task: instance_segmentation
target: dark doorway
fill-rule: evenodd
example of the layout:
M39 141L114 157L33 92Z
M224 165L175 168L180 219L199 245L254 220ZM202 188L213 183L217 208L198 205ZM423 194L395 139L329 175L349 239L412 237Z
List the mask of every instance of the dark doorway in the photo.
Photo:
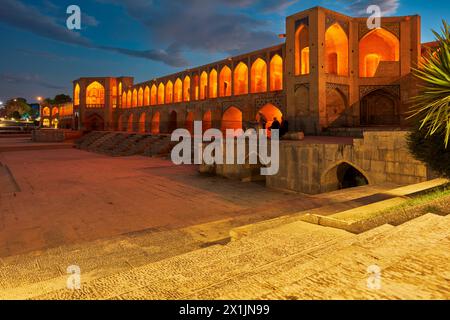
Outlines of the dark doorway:
M399 104L399 99L395 97L389 93L383 90L377 90L371 93L370 93L363 98L361 102L361 125L375 125L379 126L384 125L400 125Z
M171 133L175 130L177 129L177 113L174 111L172 111L169 116L169 120L168 129L169 133Z
M366 177L362 173L352 166L347 163L343 163L338 166L337 171L337 175L339 183L339 189L344 189L357 187L362 186L370 184L369 183Z

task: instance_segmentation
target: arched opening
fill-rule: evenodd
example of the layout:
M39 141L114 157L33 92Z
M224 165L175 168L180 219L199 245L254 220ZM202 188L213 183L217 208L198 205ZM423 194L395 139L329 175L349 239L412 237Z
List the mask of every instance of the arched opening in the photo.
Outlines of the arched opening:
M368 185L369 181L367 177L359 170L352 165L346 162L342 162L331 169L323 176L321 181L322 187L322 192L327 192L344 189L358 187Z
M221 130L225 133L227 129L232 129L236 130L238 129L242 129L242 113L238 108L234 107L229 107L224 113L222 117L222 121Z
M207 98L208 79L208 77L207 72L203 71L200 77L200 99L203 100Z
M207 131L207 130L212 128L212 113L209 109L208 111L204 113L203 118L202 124L203 132Z
M151 97L150 104L152 105L156 105L157 103L157 88L155 84L153 84L151 88Z
M297 29L295 35L295 75L302 75L309 74L309 32L308 28L304 25L300 25Z
M186 76L184 80L183 87L183 94L184 100L185 102L189 102L191 98L190 95L191 90L190 92L191 81L189 76Z
M144 92L144 106L149 106L150 104L150 88L147 86L146 85Z
M266 92L267 90L267 65L265 61L260 58L259 58L252 64L251 71L251 93L255 93Z
M127 100L127 95L125 91L122 95L122 99L121 108L126 108Z
M168 128L169 133L171 133L175 130L176 130L178 126L177 123L177 113L176 111L172 111L169 115L169 119Z
M182 90L182 83L181 79L178 78L175 82L174 89L174 102L177 103L182 102L183 91Z
M283 90L283 59L277 54L276 53L271 60L270 65L270 90L272 91L276 91Z
M117 128L118 131L123 131L123 115L120 115L118 119Z
M89 105L104 105L105 91L103 85L96 81L94 81L87 87L86 92L86 104Z
M399 106L400 102L398 98L389 93L384 90L377 90L370 93L364 97L361 101L361 125L399 125L400 123Z
M146 131L146 116L145 112L143 113L142 113L139 119L139 133L145 133Z
M85 121L85 128L89 131L104 130L104 121L102 117L96 114L91 114Z
M199 100L199 76L197 75L195 75L193 79L193 81L194 87L193 85L194 91L194 99L195 101Z
M264 115L264 116L267 120L266 129L270 128L275 118L281 123L281 119L283 115L280 109L275 106L274 105L269 103L270 104L267 104L258 111L256 115L256 120L259 124L260 118L260 113Z
M78 83L75 85L74 94L74 105L77 106L80 104L80 87Z
M221 71L219 77L219 93L220 97L224 97L231 96L231 70L228 66L224 66Z
M341 76L348 76L348 60L349 56L348 51L349 49L348 38L345 32L339 24L340 23L335 23L326 30L325 37L325 55L326 73L331 74L335 74Z
M330 127L342 127L347 125L346 112L346 99L342 92L337 89L332 89L330 88L326 90L326 109L327 125Z
M173 102L173 85L172 81L169 80L166 85L166 93L165 100L167 104L169 104Z
M131 90L128 90L127 97L127 108L131 108L132 104L132 94Z
M132 107L137 107L138 103L138 93L136 89L134 89L133 92L132 103Z
M133 114L130 114L129 119L128 117L127 130L129 132L134 132L134 119Z
M50 127L50 120L48 119L44 119L43 122L43 127L47 127L46 128Z
M42 110L42 116L50 116L50 108L48 107L44 107Z
M185 125L185 129L187 129L192 135L194 131L194 113L192 112L188 112L186 116Z
M58 115L59 111L60 110L56 107L53 107L52 110L52 116L54 116Z
M52 128L57 129L58 129L59 120L57 119L53 119L51 123Z
M151 133L155 135L160 133L160 114L161 113L157 112L153 115L151 127Z
M393 34L385 29L379 28L370 32L362 38L359 44L360 72L361 77L375 77L380 66L385 62L398 62L400 57L400 43L398 38Z
M121 89L123 89L122 82L120 82L118 88L118 96L121 97L122 97L123 90Z
M209 79L209 98L217 98L218 89L217 88L217 76L218 78L217 71L214 69L213 68L210 72Z
M163 83L160 83L158 89L158 102L156 102L160 105L164 104L165 100L165 87Z
M236 67L234 71L234 94L236 95L240 95L247 94L248 92L248 69L247 65L242 62L240 62Z
M144 102L143 104L144 96L144 92L142 88L143 87L140 87L138 93L138 99L137 106L143 106Z

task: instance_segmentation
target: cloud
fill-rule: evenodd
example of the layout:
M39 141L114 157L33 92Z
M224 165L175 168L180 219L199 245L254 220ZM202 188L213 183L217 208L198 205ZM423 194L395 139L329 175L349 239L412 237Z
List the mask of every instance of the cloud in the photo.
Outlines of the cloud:
M5 83L16 84L22 86L28 84L32 84L40 86L46 88L51 89L55 89L59 90L64 89L66 88L63 86L56 85L48 82L42 79L37 75L33 74L27 74L21 75L13 74L15 75L9 74L0 74L0 81Z
M356 15L367 15L367 8L371 5L377 5L381 8L383 16L392 15L396 13L400 5L400 0L350 0L346 1L346 0L339 1L347 4L347 10Z

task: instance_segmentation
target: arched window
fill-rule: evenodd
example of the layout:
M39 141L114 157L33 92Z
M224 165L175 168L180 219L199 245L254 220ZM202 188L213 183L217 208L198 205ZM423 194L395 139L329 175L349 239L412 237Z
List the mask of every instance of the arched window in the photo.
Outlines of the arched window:
M300 25L297 29L295 35L295 75L304 75L309 74L309 32L308 28L304 25Z
M138 104L136 105L140 106L143 106L144 104L144 92L142 88L143 87L140 87L138 93Z
M283 115L280 109L275 106L274 105L269 103L262 107L258 112L256 116L256 121L258 121L259 123L260 118L260 114L263 114L267 121L266 125L266 129L270 128L275 118L281 123L281 119Z
M127 93L125 92L123 92L122 97L122 102L121 106L122 108L126 108L127 106Z
M152 105L156 105L157 103L157 88L155 84L153 84L151 88L151 97L150 104Z
M158 102L156 102L160 105L164 104L165 100L165 87L163 83L160 83L158 87Z
M161 113L157 112L153 115L151 126L151 133L155 135L160 133L160 114Z
M78 106L80 103L80 87L78 83L75 85L74 94L74 105Z
M224 133L225 133L227 129L232 129L236 130L238 129L242 129L242 113L238 108L234 107L229 107L224 113L222 117L222 124L221 128Z
M376 29L370 32L362 38L359 44L360 74L361 77L375 77L379 66L383 62L397 62L400 58L400 43L398 38L390 32L381 28L380 29Z
M145 133L146 131L146 116L145 112L143 112L140 117L139 120L139 133Z
M251 68L251 93L258 93L267 91L267 65L265 61L260 58L258 58L253 64Z
M212 128L212 114L210 110L206 112L205 112L203 116L202 126L203 132L207 131L208 129Z
M282 90L283 88L283 59L277 54L276 53L271 60L270 65L270 89L271 91L275 91Z
M199 76L197 75L195 75L193 79L194 83L194 100L198 100L199 98Z
M331 26L327 29L325 36L325 55L326 73L331 74L335 74L341 76L348 76L348 57L349 59L348 50L348 38L346 34L342 28L337 22Z
M49 126L50 128L50 120L48 119L44 119L43 122L43 126L48 128Z
M217 71L214 69L213 68L210 72L209 79L209 98L217 98Z
M131 90L128 90L127 97L127 108L131 108L132 104L132 94Z
M208 80L208 76L206 72L202 72L202 73L200 77L200 99L203 100L207 98L207 92Z
M165 99L167 104L169 104L173 102L173 85L172 81L169 80L166 85L166 95Z
M191 81L189 76L187 76L184 78L183 89L183 98L185 102L189 102L190 100L190 92Z
M122 107L123 106L122 101L123 103L122 98L122 84L120 81L118 89L119 104L119 107Z
M48 107L44 107L42 110L43 117L44 116L50 116L50 108Z
M132 107L136 107L138 104L138 94L137 89L135 89L133 90L132 103Z
M248 92L248 69L247 65L242 62L240 62L236 67L234 71L234 94L236 95L240 95L247 94Z
M52 112L52 116L55 116L59 114L59 109L57 107L53 107Z
M150 104L150 88L147 86L146 85L144 92L144 104L145 106L149 106Z
M231 80L232 82L231 75L231 70L228 66L224 66L221 71L219 77L219 93L220 97L232 96L231 95Z
M94 81L87 87L86 92L86 104L89 105L104 105L104 101L105 93L104 87L98 82Z
M182 82L180 78L179 78L175 81L174 90L174 101L175 103L182 102Z

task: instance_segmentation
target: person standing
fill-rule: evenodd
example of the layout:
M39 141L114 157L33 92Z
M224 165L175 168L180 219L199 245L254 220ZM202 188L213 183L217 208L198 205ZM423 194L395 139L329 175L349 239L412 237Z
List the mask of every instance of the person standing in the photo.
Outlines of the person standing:
M280 131L280 137L284 136L285 135L289 132L289 124L287 120L283 117L281 118L282 122L281 120Z

